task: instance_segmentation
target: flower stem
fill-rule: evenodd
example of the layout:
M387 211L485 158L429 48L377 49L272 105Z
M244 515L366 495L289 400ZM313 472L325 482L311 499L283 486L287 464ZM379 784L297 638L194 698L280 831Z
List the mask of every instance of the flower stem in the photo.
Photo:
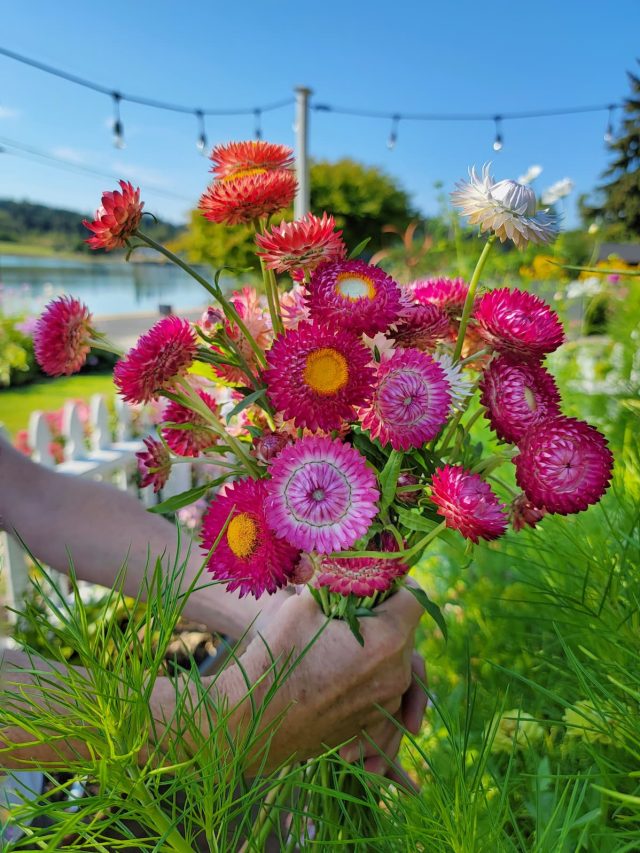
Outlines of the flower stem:
M454 363L460 359L466 330L473 306L475 294L480 277L492 246L497 236L493 233L488 239L479 258L472 276L465 301L453 358Z
M423 537L410 548L392 552L376 551L343 551L329 555L333 558L368 557L373 558L399 559L411 557L423 549L440 534L446 525L446 521L442 521L433 529Z
M183 838L146 788L140 771L135 767L128 767L127 771L134 784L131 793L134 798L146 808L148 815L153 815L153 824L159 832L164 836L166 845L171 849L180 853L194 853L193 847Z
M274 335L284 331L281 315L279 298L276 278L273 270L267 268L262 256L258 255L260 263L264 286L268 304ZM254 226L256 234L263 234L266 226L258 219L254 221Z

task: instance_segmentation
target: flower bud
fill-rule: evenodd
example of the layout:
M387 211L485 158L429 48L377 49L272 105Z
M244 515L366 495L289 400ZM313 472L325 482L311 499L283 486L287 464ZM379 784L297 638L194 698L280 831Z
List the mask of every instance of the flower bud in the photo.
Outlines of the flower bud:
M276 432L264 434L255 440L254 445L255 456L262 463L267 464L274 459L289 442L289 438L285 434Z
M209 333L215 331L216 327L224 321L224 316L222 311L213 306L208 306L203 313L200 321L200 325L204 332Z
M421 494L421 490L417 488L415 490L407 491L396 491L396 498L400 503L411 505L417 503ZM418 478L414 475L408 472L404 472L399 475L397 482L397 489L409 487L417 486L419 482Z
M510 509L512 527L517 533L526 526L536 527L537 523L543 518L546 513L545 508L536 507L527 497L523 492L512 502Z

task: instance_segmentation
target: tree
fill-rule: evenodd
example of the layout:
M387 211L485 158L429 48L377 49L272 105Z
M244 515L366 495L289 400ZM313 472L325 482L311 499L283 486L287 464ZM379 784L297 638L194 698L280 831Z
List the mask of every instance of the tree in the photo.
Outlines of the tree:
M613 159L609 166L603 174L603 178L611 178L608 182L598 187L598 201L592 205L587 204L582 207L582 211L587 221L600 217L608 228L608 235L617 239L640 239L640 77L628 71L632 94L624 101L624 116L619 135L611 144Z
M366 253L371 254L383 246L383 228L390 225L403 231L415 216L408 195L394 179L375 167L368 167L347 158L335 163L323 162L312 163L310 170L310 190L311 210L320 216L323 211L333 214L349 248L353 248L365 238L371 237ZM172 243L172 250L185 254L192 263L207 263L216 268L227 265L239 268L256 265L255 248L251 228L244 226L217 225L206 220L198 210L193 210L187 231ZM293 218L293 210L287 210L281 218L289 220Z

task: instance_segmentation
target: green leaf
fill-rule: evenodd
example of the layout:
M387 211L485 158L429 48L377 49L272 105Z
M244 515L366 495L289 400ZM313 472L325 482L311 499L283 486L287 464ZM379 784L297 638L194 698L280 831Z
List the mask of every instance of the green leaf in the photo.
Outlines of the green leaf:
M372 237L367 237L360 242L351 252L348 257L349 260L353 259L358 257L366 247L370 241Z
M355 638L360 645L364 647L364 639L360 631L359 626L358 619L354 610L352 609L348 609L345 614L345 618L352 633Z
M219 483L220 477L218 480L193 488L178 495L172 497L154 506L148 508L148 512L164 514L177 511L177 510L194 502L201 497L205 495L208 490Z
M227 414L226 419L227 424L230 422L231 418L238 414L251 405L263 397L266 393L266 388L262 388L249 394L242 400Z
M250 272L256 268L254 266L242 267L236 267L229 265L224 265L217 269L214 277L215 287L220 290L219 280L223 272L238 273L245 273Z
M442 632L446 642L448 638L448 633L446 623L440 608L433 602L427 596L423 589L408 584L403 587L411 593L425 610L434 620Z
M392 450L384 467L378 478L381 490L380 512L383 512L392 502L395 496L397 483L401 467L404 454L400 451Z
M410 530L427 533L434 529L437 523L433 520L426 517L421 513L407 510L398 509L398 519L401 525L402 525Z

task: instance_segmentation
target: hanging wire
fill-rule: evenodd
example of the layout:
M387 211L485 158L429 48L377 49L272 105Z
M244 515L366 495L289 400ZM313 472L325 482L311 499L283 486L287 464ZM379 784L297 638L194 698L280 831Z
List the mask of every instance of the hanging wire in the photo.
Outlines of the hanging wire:
M494 116L495 132L495 136L493 144L493 150L497 152L501 151L503 147L502 125L501 124L503 118L499 115Z
M614 114L616 107L615 103L608 106L608 121L606 130L603 138L605 143L609 145L613 142L614 138L613 126Z
M115 91L111 93L113 101L114 117L113 126L114 146L119 149L125 148L125 144L123 126L120 113L120 103L122 99L122 95L118 92Z
M203 156L206 155L207 149L208 147L206 133L204 116L203 111L198 109L194 111L198 122L198 137L196 143L196 148Z
M392 117L391 128L389 136L387 142L387 147L389 150L393 150L397 144L398 134L398 129L400 118L400 114L394 114Z
M255 121L254 128L254 135L256 140L262 140L262 132L261 121L262 111L259 107L254 110L254 117Z

